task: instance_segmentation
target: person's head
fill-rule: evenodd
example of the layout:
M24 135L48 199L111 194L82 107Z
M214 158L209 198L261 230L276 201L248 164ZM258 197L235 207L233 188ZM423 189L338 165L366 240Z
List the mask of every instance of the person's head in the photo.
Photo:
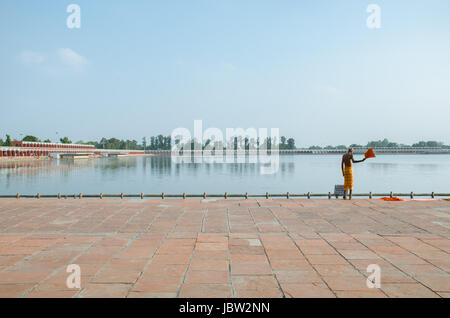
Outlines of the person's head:
M353 154L354 152L353 148L349 148L348 150L348 154Z

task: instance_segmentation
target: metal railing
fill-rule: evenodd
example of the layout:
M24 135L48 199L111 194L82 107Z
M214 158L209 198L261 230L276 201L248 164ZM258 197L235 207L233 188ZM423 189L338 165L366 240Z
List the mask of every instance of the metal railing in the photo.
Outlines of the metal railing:
M288 192L286 193L278 193L252 194L247 193L241 194L235 194L226 192L223 194L207 194L206 192L202 194L189 194L185 193L181 194L168 194L164 193L158 194L146 194L142 193L134 194L126 194L122 193L118 194L106 194L102 193L96 194L84 194L80 193L76 194L39 194L22 194L18 193L14 195L0 195L0 199L13 198L20 199L24 198L37 199L51 198L62 199L74 199L95 198L99 199L108 198L118 198L122 199L129 198L136 198L140 199L151 198L158 198L162 199L171 198L181 198L185 199L190 198L200 198L204 199L211 198L222 198L226 199L231 198L243 198L247 199L252 198L264 198L268 199L273 198L284 198L288 199L293 198L308 198L306 199L325 197L329 199L342 197L342 194L329 193L312 193L310 192L301 194ZM433 198L442 197L450 197L450 193L416 193L412 192L406 193L396 193L392 192L388 193L355 193L351 195L354 197L367 197L371 199L375 197L408 197L412 199L416 197L429 197Z

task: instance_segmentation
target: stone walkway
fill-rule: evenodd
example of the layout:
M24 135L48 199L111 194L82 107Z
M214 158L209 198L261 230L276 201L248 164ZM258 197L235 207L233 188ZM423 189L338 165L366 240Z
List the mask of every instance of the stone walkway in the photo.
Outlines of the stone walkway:
M0 297L450 297L450 202L442 200L387 202L378 199L338 200L270 200L115 200L0 200ZM81 289L71 289L66 286L67 273L66 269L69 264L78 264L81 269ZM369 289L366 285L367 267L371 263L381 267L381 289Z

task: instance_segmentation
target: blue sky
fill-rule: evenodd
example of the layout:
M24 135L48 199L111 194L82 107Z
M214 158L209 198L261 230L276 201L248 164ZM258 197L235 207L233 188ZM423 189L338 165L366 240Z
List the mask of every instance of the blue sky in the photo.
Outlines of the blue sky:
M57 132L74 140L97 140L104 136L139 140L159 133L168 134L177 127L193 128L194 119L203 119L204 128L217 127L225 131L225 127L278 127L282 135L295 137L298 146L359 143L386 137L399 142L410 143L423 139L450 142L450 0L342 1L193 0L187 1L105 1L101 0L41 1L0 0L0 136L10 133L15 138L29 134L54 140ZM367 5L376 2L381 8L381 29L370 29L366 27ZM81 29L68 29L66 8L71 2L81 6Z

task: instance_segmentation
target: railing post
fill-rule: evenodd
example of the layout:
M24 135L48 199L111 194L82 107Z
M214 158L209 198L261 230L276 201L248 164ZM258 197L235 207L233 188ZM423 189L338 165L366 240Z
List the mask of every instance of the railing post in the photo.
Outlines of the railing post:
M390 198L393 198L393 192L391 190L390 194Z
M79 199L82 199L82 193L79 194Z
M125 198L124 197L123 191L121 194L121 199Z
M290 197L290 193L288 191L286 195L287 199L291 198Z
M372 192L369 192L369 199L372 199Z
M143 198L144 200L144 194L142 191L140 195L142 201Z
M205 191L203 194L203 199L206 199L207 196Z
M311 198L311 194L309 191L307 194L307 198L310 199Z
M413 199L414 198L414 194L412 191L410 194L410 198Z
M270 193L266 192L266 199L269 199L269 194Z
M245 199L248 199L248 192L246 192L245 195Z
M37 193L37 199L40 199L40 193Z
M228 194L229 193L225 192L224 197L226 200L228 198Z
M20 195L21 194L17 193L17 199L20 199Z
M161 196L163 200L165 199L165 195L163 191Z
M100 199L103 199L103 193L100 193Z
M431 196L434 200L435 196L435 193L433 192L432 191Z
M331 192L328 192L328 199L331 199Z
M186 199L186 192L184 192L183 195L183 199Z

